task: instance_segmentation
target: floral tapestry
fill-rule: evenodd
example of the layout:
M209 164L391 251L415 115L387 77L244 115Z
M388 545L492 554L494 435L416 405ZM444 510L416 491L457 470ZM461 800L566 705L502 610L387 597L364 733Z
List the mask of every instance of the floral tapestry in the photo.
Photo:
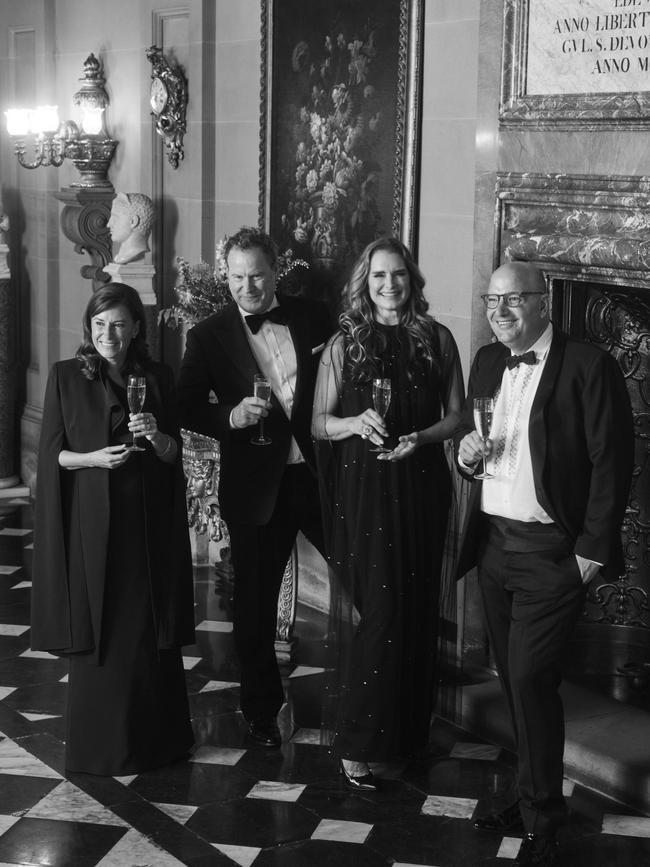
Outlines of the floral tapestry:
M261 183L261 222L281 246L310 263L311 292L330 302L337 297L352 262L369 242L382 235L396 235L413 246L419 103L421 3L410 0L267 0L263 4L264 27L263 92L267 111L262 124L263 175Z

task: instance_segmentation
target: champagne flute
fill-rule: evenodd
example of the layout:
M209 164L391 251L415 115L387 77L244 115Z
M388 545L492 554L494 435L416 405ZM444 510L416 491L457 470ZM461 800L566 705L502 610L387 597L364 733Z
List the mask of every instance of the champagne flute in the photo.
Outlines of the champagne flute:
M474 422L477 431L481 437L485 446L490 435L493 420L494 408L494 400L490 397L474 398L473 405ZM490 473L487 472L485 451L482 456L483 466L482 472L474 475L475 479L489 479L495 477Z
M265 376L261 374L255 374L253 386L254 396L269 402L271 395L271 384L269 379ZM260 418L259 423L258 434L251 439L251 443L257 445L265 445L269 444L273 441L264 434L264 418Z
M372 384L372 398L375 411L384 419L391 403L391 380L387 378L374 378ZM376 446L370 449L373 452L386 452L390 450L382 446Z
M144 376L129 375L127 383L127 401L131 413L136 414L141 412L144 404L146 392L146 380ZM145 451L145 449L137 445L136 440L138 435L133 431L133 445L130 447L132 451Z

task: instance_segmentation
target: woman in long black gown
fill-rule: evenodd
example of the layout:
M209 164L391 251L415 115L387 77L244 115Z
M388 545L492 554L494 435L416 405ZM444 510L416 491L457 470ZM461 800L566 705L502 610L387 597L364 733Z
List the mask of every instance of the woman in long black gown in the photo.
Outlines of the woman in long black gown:
M455 429L463 399L463 383L457 348L449 330L429 317L423 293L424 279L406 247L395 239L383 238L370 244L357 261L345 290L339 330L323 353L316 391L312 432L319 443L319 457L329 562L333 578L331 608L334 637L339 656L335 679L327 687L327 725L333 725L332 752L341 759L341 768L349 785L360 788L376 787L367 762L397 759L414 753L426 746L435 690L440 572L452 492L451 476L443 445ZM390 379L392 400L385 418L373 407L372 379Z
M109 284L94 293L83 316L84 339L75 358L56 363L51 370L45 396L37 482L32 607L32 648L70 656L65 765L68 771L110 775L138 773L186 756L193 740L180 647L194 641L192 570L172 372L167 366L151 361L146 343L144 308L136 290L123 284ZM142 413L128 414L126 380L130 373L146 378L146 397ZM134 434L139 435L145 451L131 449Z

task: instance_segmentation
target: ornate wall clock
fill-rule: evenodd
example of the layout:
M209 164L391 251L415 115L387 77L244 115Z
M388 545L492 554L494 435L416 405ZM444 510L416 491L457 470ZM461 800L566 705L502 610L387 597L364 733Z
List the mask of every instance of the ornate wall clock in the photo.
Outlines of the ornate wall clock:
M184 157L183 140L186 129L186 110L188 94L187 81L179 65L172 66L163 55L162 49L154 45L145 51L147 58L152 64L150 92L150 104L157 132L163 138L169 161L174 168L178 168L179 163Z

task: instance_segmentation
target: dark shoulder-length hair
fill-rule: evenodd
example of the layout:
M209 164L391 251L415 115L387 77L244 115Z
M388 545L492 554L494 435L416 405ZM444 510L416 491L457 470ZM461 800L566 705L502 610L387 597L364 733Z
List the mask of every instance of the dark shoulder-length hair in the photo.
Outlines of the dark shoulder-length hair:
M128 311L134 322L139 323L138 333L129 345L123 369L125 373L142 373L151 357L147 343L145 312L140 296L134 288L126 284L118 283L109 283L97 290L90 299L82 316L83 335L82 342L74 356L80 361L82 374L89 380L97 378L101 369L103 361L92 341L91 319L109 309L121 306Z
M365 382L380 373L379 358L386 346L386 335L374 318L374 305L370 297L368 283L373 254L381 250L386 250L398 254L403 260L410 279L410 294L403 308L400 322L404 348L408 355L409 368L412 372L419 367L440 368L440 347L435 321L428 313L428 305L423 292L425 279L407 247L399 239L392 237L382 237L368 244L355 262L350 277L343 290L342 303L343 311L339 317L339 327L345 338L345 362L346 368L354 382Z

